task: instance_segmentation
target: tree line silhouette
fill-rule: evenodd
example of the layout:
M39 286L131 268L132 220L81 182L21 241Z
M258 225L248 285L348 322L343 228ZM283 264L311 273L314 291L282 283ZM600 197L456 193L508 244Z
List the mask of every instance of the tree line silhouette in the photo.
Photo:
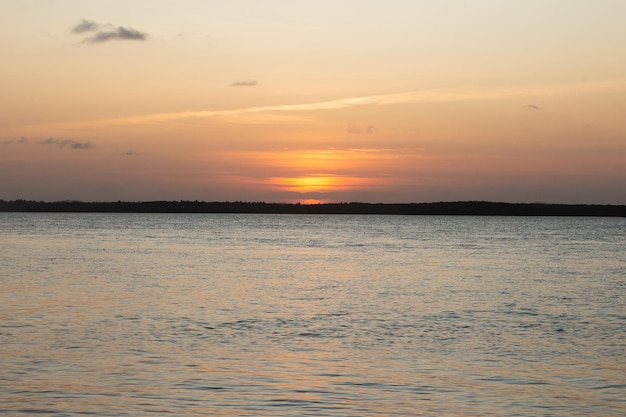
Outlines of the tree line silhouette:
M242 201L228 202L181 201L154 201L132 202L125 201L109 202L60 201L54 202L34 201L21 199L8 201L0 200L0 212L91 212L114 213L265 213L288 214L378 214L401 215L469 215L502 216L581 216L626 217L626 205L547 204L543 203L511 203L480 201L441 202L423 203L368 203L358 202L311 204L289 203L247 202Z

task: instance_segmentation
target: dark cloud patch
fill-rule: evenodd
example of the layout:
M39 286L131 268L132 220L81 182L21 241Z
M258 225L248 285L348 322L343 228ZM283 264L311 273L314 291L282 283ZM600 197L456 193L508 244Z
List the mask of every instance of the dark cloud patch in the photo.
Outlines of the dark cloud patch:
M140 155L135 151L131 150L127 150L129 151L123 152L120 154L124 156L128 156L130 157Z
M364 128L359 126L352 123L348 123L348 125L346 129L346 132L352 134L371 134L375 132L375 126L371 125L369 125L365 127Z
M258 84L256 80L240 80L230 84L230 87L250 87L257 86Z
M82 43L96 44L119 40L130 40L143 41L147 40L148 36L145 32L142 32L135 29L121 26L116 26L109 24L100 24L94 21L82 19L76 25L71 28L71 32L75 34L85 34L90 33L91 35L83 39Z
M95 146L90 142L77 141L72 139L61 139L50 137L50 138L37 142L41 145L52 145L56 146L60 148L66 148L76 150L80 150L91 149Z
M115 40L132 40L145 41L147 38L147 34L131 28L126 28L121 26L112 30L104 31L99 31L92 36L87 38L83 40L83 43L102 43Z
M19 144L24 144L28 142L28 139L25 137L21 137L18 139L8 139L3 141L2 144L6 145Z
M98 30L101 26L101 25L93 21L88 20L84 19L80 19L82 20L71 29L72 33L79 34L85 33L86 32L90 32Z
M523 108L531 110L541 110L543 109L539 106L533 104L530 104L523 106Z

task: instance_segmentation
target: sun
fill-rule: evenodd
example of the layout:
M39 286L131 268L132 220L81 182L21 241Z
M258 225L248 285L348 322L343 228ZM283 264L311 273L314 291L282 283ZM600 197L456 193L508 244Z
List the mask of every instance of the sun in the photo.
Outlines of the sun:
M308 198L306 199L302 199L296 200L296 204L297 203L305 205L314 205L331 203L333 201L329 199L320 199Z

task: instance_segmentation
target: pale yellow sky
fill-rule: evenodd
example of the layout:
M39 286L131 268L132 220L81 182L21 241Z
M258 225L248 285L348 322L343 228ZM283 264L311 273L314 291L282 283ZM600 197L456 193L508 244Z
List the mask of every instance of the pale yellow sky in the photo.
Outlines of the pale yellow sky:
M626 204L626 29L626 1L417 1L189 1L54 1L0 0L0 198L47 200L217 200L406 202L466 200Z

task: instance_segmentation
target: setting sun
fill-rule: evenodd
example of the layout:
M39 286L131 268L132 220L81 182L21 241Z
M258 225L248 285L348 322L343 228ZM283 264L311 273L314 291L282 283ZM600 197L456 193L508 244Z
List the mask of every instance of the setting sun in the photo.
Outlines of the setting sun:
M241 178L241 183L252 184L263 184L267 190L274 190L279 193L288 193L292 196L286 200L303 202L312 199L313 203L339 201L335 196L342 192L349 192L368 189L372 190L383 189L393 184L402 184L402 179L393 175L393 166L402 163L410 167L419 167L417 161L423 159L422 149L404 150L401 156L387 149L330 149L280 150L240 153L237 158L229 152L223 155L224 160L236 160L250 170L254 169L261 172L274 172L281 175L268 176L259 183L252 178ZM309 193L318 193L315 195L303 195Z
M296 200L295 203L298 203L306 205L312 205L329 203L332 202L328 200L308 199L299 199L301 200Z

